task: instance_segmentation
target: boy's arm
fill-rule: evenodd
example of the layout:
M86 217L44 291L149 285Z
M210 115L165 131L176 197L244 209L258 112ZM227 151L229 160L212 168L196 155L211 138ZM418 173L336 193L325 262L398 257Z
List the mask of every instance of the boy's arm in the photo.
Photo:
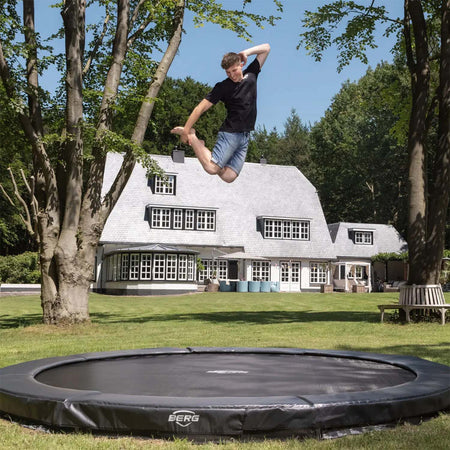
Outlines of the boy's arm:
M241 61L245 64L247 63L247 58L252 55L256 55L261 69L264 64L270 51L270 45L267 43L249 48L238 53L241 57Z
M203 113L207 111L213 104L209 100L203 99L193 110L186 122L184 126L184 130L181 136L181 141L185 143L189 143L190 145L189 138L189 134L194 125Z

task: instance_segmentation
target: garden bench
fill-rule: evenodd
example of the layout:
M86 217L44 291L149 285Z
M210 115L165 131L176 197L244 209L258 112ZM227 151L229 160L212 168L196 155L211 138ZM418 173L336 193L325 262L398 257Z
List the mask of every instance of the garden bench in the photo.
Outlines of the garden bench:
M401 309L405 311L406 315L406 321L410 323L410 311L415 309L428 310L438 310L441 315L441 324L445 326L445 317L446 311L450 309L450 304L446 304L441 285L409 285L400 287L400 295L399 302L396 304L377 305L381 314L381 323L384 319L384 311L387 309Z

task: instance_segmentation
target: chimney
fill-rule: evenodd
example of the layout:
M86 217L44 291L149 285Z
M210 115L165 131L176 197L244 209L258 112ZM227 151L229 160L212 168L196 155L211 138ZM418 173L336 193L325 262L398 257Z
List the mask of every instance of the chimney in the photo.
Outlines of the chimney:
M173 162L178 163L184 163L184 160L185 154L184 150L180 150L176 147L175 147L172 152L172 158Z
M263 156L265 155L261 155L260 160L260 164L263 165L267 164L267 159Z

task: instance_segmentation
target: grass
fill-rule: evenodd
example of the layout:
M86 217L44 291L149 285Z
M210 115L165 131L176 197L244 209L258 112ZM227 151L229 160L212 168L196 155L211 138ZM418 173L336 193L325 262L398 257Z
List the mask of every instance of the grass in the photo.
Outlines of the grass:
M34 359L87 352L152 347L225 346L266 347L291 347L365 351L381 353L412 355L444 364L450 365L450 322L443 327L438 322L403 325L390 322L379 324L380 315L375 305L396 301L398 297L396 293L364 294L271 294L206 293L195 295L164 297L115 297L92 294L90 300L91 324L66 327L52 327L41 324L41 310L38 296L0 297L0 367ZM239 448L244 450L263 449L405 449L409 448L448 449L450 433L450 414L443 414L419 426L403 425L391 430L379 431L327 441L306 440L270 441L255 443L223 443L224 450ZM129 449L156 448L176 450L193 449L198 446L186 441L164 441L124 437L113 439L81 433L46 433L22 427L3 418L0 422L0 448L66 449ZM205 444L200 449L216 448L215 444ZM450 295L446 293L446 300L450 303Z

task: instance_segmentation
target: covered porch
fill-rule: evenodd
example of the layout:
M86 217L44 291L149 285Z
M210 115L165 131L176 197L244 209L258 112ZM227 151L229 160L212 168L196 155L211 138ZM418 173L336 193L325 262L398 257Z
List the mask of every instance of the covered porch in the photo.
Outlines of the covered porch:
M359 261L339 261L332 263L332 269L333 277L332 281L333 285L333 290L347 292L372 292L372 285L371 262Z

